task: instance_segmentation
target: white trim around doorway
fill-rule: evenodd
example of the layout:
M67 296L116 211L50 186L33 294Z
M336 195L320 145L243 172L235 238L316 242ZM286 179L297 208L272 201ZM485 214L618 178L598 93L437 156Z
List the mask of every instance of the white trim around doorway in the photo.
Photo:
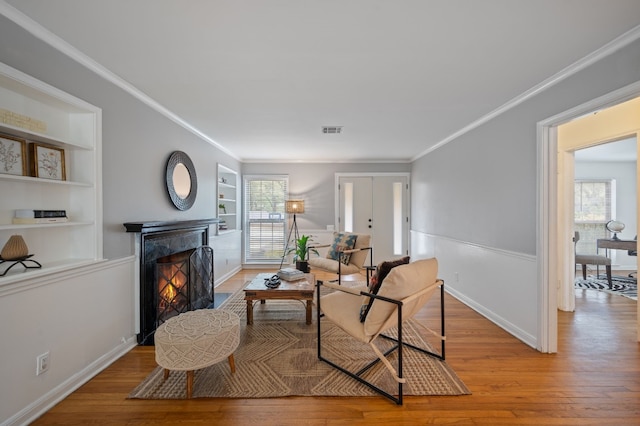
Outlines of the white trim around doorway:
M542 352L555 353L558 347L557 336L557 288L559 277L559 262L561 249L559 245L557 219L558 204L557 193L558 183L557 172L557 126L584 115L601 109L610 107L640 96L640 81L639 81L548 118L537 123L537 160L538 164L537 189L537 239L536 243L538 286L539 284L538 311L540 311L538 329L538 350ZM640 340L640 308L638 317L638 335Z

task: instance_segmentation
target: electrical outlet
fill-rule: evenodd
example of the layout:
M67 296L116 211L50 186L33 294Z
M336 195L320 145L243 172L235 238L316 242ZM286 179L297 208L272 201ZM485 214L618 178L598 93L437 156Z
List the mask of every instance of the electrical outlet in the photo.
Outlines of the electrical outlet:
M457 272L454 273L455 278L455 282L459 282L459 273Z
M47 351L37 357L37 362L36 375L39 375L45 372L49 369L49 352Z

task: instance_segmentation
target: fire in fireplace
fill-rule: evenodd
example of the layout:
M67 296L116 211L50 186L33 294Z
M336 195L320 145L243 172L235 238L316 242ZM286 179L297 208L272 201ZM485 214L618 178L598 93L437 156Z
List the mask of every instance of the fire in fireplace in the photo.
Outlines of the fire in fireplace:
M209 307L213 302L213 250L207 246L202 246L195 249L173 254L156 259L157 297L156 308L157 312L156 327L172 317L184 312Z
M180 253L181 260L173 261L170 259L179 255L173 255L163 258L158 259L156 263L156 271L158 287L157 320L157 325L178 314L189 310L189 282L188 278L189 274L189 265L187 253Z

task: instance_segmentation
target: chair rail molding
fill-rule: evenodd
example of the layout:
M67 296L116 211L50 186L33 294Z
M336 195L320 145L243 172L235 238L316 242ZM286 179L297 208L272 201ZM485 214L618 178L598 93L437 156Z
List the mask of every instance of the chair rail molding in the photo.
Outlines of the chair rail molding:
M439 277L445 281L445 291L528 345L537 349L537 304L532 304L531 300L537 300L536 272L536 256L495 248L442 236L415 231L411 231L411 261L432 257L437 257L439 265Z

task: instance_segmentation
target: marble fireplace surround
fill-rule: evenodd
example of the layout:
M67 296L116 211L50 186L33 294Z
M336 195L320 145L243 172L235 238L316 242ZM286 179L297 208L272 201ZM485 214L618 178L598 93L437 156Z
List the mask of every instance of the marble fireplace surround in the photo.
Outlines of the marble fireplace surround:
M127 232L136 233L135 244L135 250L139 263L139 279L136 309L136 317L140 321L136 326L136 331L138 335L138 343L142 345L152 345L156 324L156 309L154 305L157 301L156 296L157 288L155 268L156 264L156 259L173 254L193 249L209 243L209 226L218 223L218 218L196 220L132 222L124 223Z

